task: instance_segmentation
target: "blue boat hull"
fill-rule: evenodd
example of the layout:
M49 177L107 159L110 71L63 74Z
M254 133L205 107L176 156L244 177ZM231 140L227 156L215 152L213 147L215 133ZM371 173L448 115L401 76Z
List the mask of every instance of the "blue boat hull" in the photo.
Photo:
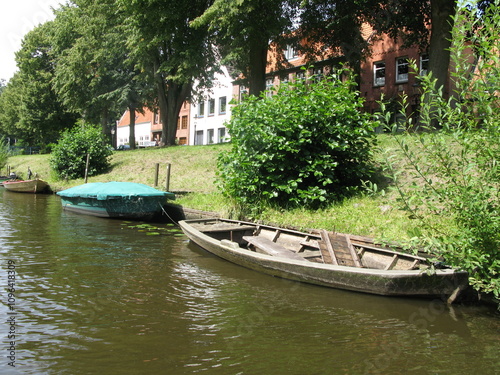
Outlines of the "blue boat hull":
M102 217L130 219L149 219L161 212L163 206L167 200L165 197L134 197L133 199L127 198L118 198L102 200L98 200L95 198L71 197L61 197L63 209L69 211L95 216Z

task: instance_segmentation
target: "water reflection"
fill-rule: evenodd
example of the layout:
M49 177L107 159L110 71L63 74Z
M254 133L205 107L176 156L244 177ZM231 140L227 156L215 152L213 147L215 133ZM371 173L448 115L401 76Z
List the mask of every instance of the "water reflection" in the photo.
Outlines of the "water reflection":
M53 196L31 196L0 191L1 254L3 266L7 259L14 259L18 265L18 317L17 363L25 374L187 374L196 373L239 374L271 373L275 374L390 373L493 372L499 364L497 354L500 347L498 317L489 309L473 307L450 308L433 301L385 298L328 289L274 278L239 267L212 256L173 232L153 237L119 220L109 220L62 212L58 198ZM5 295L3 294L0 314L6 315ZM4 363L0 363L0 373L8 369Z

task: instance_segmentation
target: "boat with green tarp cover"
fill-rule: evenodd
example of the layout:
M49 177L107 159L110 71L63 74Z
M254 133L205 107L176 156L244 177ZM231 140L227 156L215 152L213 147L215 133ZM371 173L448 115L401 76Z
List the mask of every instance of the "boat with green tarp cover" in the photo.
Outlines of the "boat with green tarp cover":
M129 182L97 182L95 183L88 183L64 190L57 193L61 198L63 209L85 214L102 217L137 219L150 219L155 215L162 211L163 205L169 200L175 200L174 193L161 191L144 184Z

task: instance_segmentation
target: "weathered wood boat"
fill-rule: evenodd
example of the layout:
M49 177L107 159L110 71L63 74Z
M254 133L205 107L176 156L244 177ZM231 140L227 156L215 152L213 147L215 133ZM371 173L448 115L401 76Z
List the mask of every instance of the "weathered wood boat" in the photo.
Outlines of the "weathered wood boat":
M376 245L370 238L323 231L308 233L252 223L225 219L194 219L180 221L179 224L188 238L204 249L222 258L239 265L271 275L313 284L347 290L388 296L441 297L451 303L468 284L468 273L448 268L436 269L430 264L427 258L409 254L390 248Z
M128 182L97 182L95 183L88 183L64 190L56 193L61 197L62 206L64 210L95 216L102 217L136 219L149 219L160 212L168 199L172 200L176 198L173 193L160 191L144 184Z
M4 181L3 184L4 188L10 191L24 193L41 193L48 187L48 183L40 179L34 179L32 180L22 180Z

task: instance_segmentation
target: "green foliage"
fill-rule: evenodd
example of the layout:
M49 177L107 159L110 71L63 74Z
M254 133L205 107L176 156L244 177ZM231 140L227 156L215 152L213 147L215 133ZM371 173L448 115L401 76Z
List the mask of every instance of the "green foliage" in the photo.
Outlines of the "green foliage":
M86 160L87 154L90 154L89 163L88 175L92 176L106 171L110 165L109 158L112 153L111 149L105 145L106 139L99 128L89 125L82 125L71 130L64 132L58 144L54 146L50 161L50 165L59 177L73 179L84 177L85 173Z
M4 168L7 162L7 160L10 155L10 148L8 143L5 137L0 137L0 170Z
M413 216L422 220L422 231L418 235L420 242L430 244L432 249L450 265L469 271L471 284L477 289L484 292L492 292L498 297L500 293L500 103L498 95L500 91L500 67L498 31L500 26L499 0L482 17L474 11L459 13L457 17L452 56L456 66L453 76L457 86L456 98L445 100L441 92L435 89L435 79L431 76L424 77L422 81L423 90L422 99L426 98L426 104L422 106L419 126L424 132L396 138L411 167L409 171L415 182L409 186L399 186L405 207ZM438 215L452 219L455 226L438 229L433 225L432 215ZM475 59L474 67L469 63L472 51ZM437 122L442 130L437 131L432 127ZM473 49L469 47L472 35Z
M232 120L227 124L232 140L232 150L219 156L219 179L223 192L243 206L255 206L266 202L280 206L294 206L319 207L333 200L339 200L353 193L363 180L369 177L372 171L371 158L371 148L374 132L367 116L359 112L362 101L353 89L353 82L348 79L343 82L337 77L332 76L315 83L308 83L303 79L291 84L282 84L274 96L250 97L244 102L234 108Z

